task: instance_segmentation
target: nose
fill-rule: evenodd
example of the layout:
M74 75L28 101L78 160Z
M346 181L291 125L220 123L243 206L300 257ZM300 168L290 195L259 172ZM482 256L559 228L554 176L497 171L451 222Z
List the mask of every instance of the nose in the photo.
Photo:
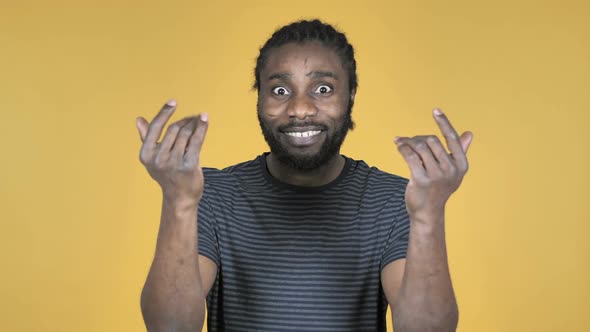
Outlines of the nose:
M288 114L290 118L294 117L298 119L303 120L308 117L314 117L317 113L317 109L310 97L305 94L298 94L300 95L293 96L289 102L288 110Z

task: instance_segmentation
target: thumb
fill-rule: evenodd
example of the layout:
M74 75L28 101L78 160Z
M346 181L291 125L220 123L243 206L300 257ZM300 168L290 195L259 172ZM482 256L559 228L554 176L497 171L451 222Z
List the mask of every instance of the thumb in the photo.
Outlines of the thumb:
M146 120L142 117L137 117L136 120L136 126L139 132L140 138L142 141L143 142L144 141L147 134L147 130L148 124Z
M473 133L472 133L468 131L463 133L462 133L460 137L460 142L463 150L466 154L472 142L473 138Z

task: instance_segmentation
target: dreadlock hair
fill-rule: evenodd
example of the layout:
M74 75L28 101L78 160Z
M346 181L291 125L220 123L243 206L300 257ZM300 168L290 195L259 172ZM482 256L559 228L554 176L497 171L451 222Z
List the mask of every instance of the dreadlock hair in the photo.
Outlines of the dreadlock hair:
M356 70L356 64L353 47L348 41L344 33L338 31L332 26L317 19L311 21L303 20L294 22L285 26L274 32L270 39L260 48L254 72L255 76L255 82L252 89L260 90L260 73L265 64L269 53L273 48L277 48L288 43L302 43L314 41L320 42L322 45L335 51L342 61L343 68L347 69L349 81L349 93L355 91L358 85ZM353 100L351 98L349 108L350 112L352 108Z

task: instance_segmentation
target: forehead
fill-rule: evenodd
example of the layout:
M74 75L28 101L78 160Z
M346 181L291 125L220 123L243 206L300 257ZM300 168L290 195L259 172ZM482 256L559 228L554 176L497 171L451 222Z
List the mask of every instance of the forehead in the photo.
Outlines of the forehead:
M324 46L317 42L307 42L305 43L289 43L276 48L271 49L267 57L266 63L262 71L263 75L278 72L286 72L294 74L300 73L305 73L313 71L330 71L341 74L345 72L340 58L333 49Z

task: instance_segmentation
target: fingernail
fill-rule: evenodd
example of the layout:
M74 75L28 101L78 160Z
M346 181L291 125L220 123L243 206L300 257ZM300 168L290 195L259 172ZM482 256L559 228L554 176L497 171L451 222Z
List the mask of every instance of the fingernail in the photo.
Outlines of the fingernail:
M400 137L399 136L395 136L394 138L394 142L397 144L399 144Z
M200 116L201 121L206 122L208 121L208 114L206 113L201 113Z
M433 113L437 116L439 116L443 114L440 109L436 108L433 110Z
M175 107L177 104L176 100L172 99L171 99L166 103L168 106Z

